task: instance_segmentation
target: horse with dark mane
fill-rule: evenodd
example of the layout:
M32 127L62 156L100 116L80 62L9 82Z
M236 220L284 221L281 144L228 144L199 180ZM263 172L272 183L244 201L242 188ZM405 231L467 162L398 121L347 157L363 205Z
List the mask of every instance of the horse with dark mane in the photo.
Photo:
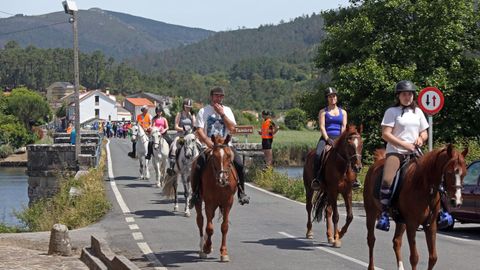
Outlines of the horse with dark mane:
M432 269L437 261L436 244L437 220L442 196L448 196L450 203L456 207L460 206L462 202L461 190L463 185L463 179L466 174L466 168L465 159L468 149L460 153L454 149L454 145L450 144L443 148L434 150L416 159L411 158L403 176L403 181L396 193L398 199L392 200L391 209L395 210L393 217L396 222L396 227L393 241L398 270L404 269L401 253L402 237L406 230L410 249L410 262L412 269L416 269L419 258L416 246L416 231L419 225L423 225L429 254L428 269ZM385 150L376 150L374 164L370 167L366 175L363 195L366 214L367 235L369 250L369 270L374 270L373 250L375 242L375 237L374 233L375 223L381 212L381 205L379 199L374 195L379 193L378 188L382 173L385 160Z
M353 218L352 207L352 184L362 167L361 158L363 143L361 136L361 128L359 131L354 125L350 125L341 135L336 141L333 147L326 153L322 174L321 188L318 192L311 189L311 183L313 179L314 161L315 150L309 151L304 168L303 177L306 194L307 228L306 238L313 238L312 225L312 208L314 215L314 220L321 221L323 211L326 211L327 223L327 234L328 242L337 247L341 246L341 239L346 232ZM339 193L342 194L347 212L346 224L339 231L338 227L339 215L337 205L337 198Z
M218 207L223 218L223 221L221 225L222 241L220 248L221 262L228 262L229 258L226 245L227 235L229 224L229 213L232 207L234 200L234 195L237 189L238 176L233 163L234 155L233 150L229 147L230 135L224 138L217 136L212 136L211 139L214 144L211 152L207 154L207 161L201 175L201 185L200 194L202 199L195 204L196 214L197 212L196 220L200 236L200 250L199 254L201 258L206 258L212 249L212 243L211 238L213 234L213 218ZM203 225L204 220L202 210L202 201L205 203L205 214L207 219L207 223L204 236ZM192 166L196 166L195 161Z

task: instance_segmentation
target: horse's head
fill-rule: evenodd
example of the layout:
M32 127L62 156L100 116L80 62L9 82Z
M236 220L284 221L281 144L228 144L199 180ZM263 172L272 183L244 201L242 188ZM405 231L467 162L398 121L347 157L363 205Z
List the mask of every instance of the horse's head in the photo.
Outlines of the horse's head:
M444 158L445 162L441 164L445 164L442 169L442 180L440 189L446 192L450 202L452 206L459 207L462 203L462 195L461 191L463 187L463 180L467 172L465 159L464 158L468 152L468 148L465 148L463 152L461 153L455 150L452 144L449 144L446 149L443 160Z
M190 159L191 159L197 155L198 154L198 150L196 142L196 137L193 133L189 133L183 137L183 146L185 158Z
M358 131L355 125L349 125L346 131L343 132L341 136L338 140L335 147L342 148L349 165L355 173L359 173L362 168L362 157L363 141L361 137L361 127Z
M211 156L211 160L213 172L218 185L222 187L229 185L229 179L231 175L233 163L234 155L232 149L227 145L231 138L229 134L225 139L219 136L214 136L212 135L211 139L214 144L212 149Z
M138 131L139 129L137 125L135 125L131 127L132 140L135 141L137 139L138 135Z

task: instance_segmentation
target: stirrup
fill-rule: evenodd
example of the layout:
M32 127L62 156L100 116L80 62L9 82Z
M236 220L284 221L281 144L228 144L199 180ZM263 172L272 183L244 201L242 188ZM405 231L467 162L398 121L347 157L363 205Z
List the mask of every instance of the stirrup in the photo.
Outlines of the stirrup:
M241 204L239 205L249 204L250 197L245 194L246 193L242 193L239 195L238 202Z
M321 185L320 180L319 180L316 178L315 177L312 181L311 186L312 189L317 191L320 190Z
M387 212L385 210L380 216L376 225L376 228L383 231L389 231L390 227L389 216Z

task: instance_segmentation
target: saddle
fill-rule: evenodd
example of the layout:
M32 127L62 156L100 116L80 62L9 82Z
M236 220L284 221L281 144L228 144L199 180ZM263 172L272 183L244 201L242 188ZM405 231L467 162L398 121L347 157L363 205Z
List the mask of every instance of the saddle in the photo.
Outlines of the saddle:
M391 195L390 204L390 209L392 213L392 217L394 221L399 223L403 223L403 218L398 210L395 206L399 198L399 194L404 182L404 177L409 164L416 159L416 155L408 155L402 162L394 177L392 184L390 188ZM382 172L375 180L374 193L374 197L380 201L380 193L383 175L383 167Z

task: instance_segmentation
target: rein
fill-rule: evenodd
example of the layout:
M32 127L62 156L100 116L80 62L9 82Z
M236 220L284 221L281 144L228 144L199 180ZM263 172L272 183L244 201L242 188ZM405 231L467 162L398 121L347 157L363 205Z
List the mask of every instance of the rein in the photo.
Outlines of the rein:
M212 169L215 176L215 179L218 180L220 179L220 175L223 173L228 176L227 177L226 182L229 183L229 177L231 169L232 163L232 162L227 163L229 164L226 170L217 169L215 166L215 162L211 162ZM207 162L210 162L213 157L213 152L215 148L221 148L221 149L229 147L230 146L222 144L220 145L214 145L212 149L210 157L209 157Z
M361 159L362 157L362 155L357 153L357 151L355 148L355 154L354 154L349 157L344 157L341 153L337 147L332 147L335 151L338 157L340 157L343 161L347 163L347 167L346 168L345 167L344 174L347 170L348 165L349 166L351 166L351 163L354 158ZM345 141L347 141L353 138L361 138L360 135L349 135Z

